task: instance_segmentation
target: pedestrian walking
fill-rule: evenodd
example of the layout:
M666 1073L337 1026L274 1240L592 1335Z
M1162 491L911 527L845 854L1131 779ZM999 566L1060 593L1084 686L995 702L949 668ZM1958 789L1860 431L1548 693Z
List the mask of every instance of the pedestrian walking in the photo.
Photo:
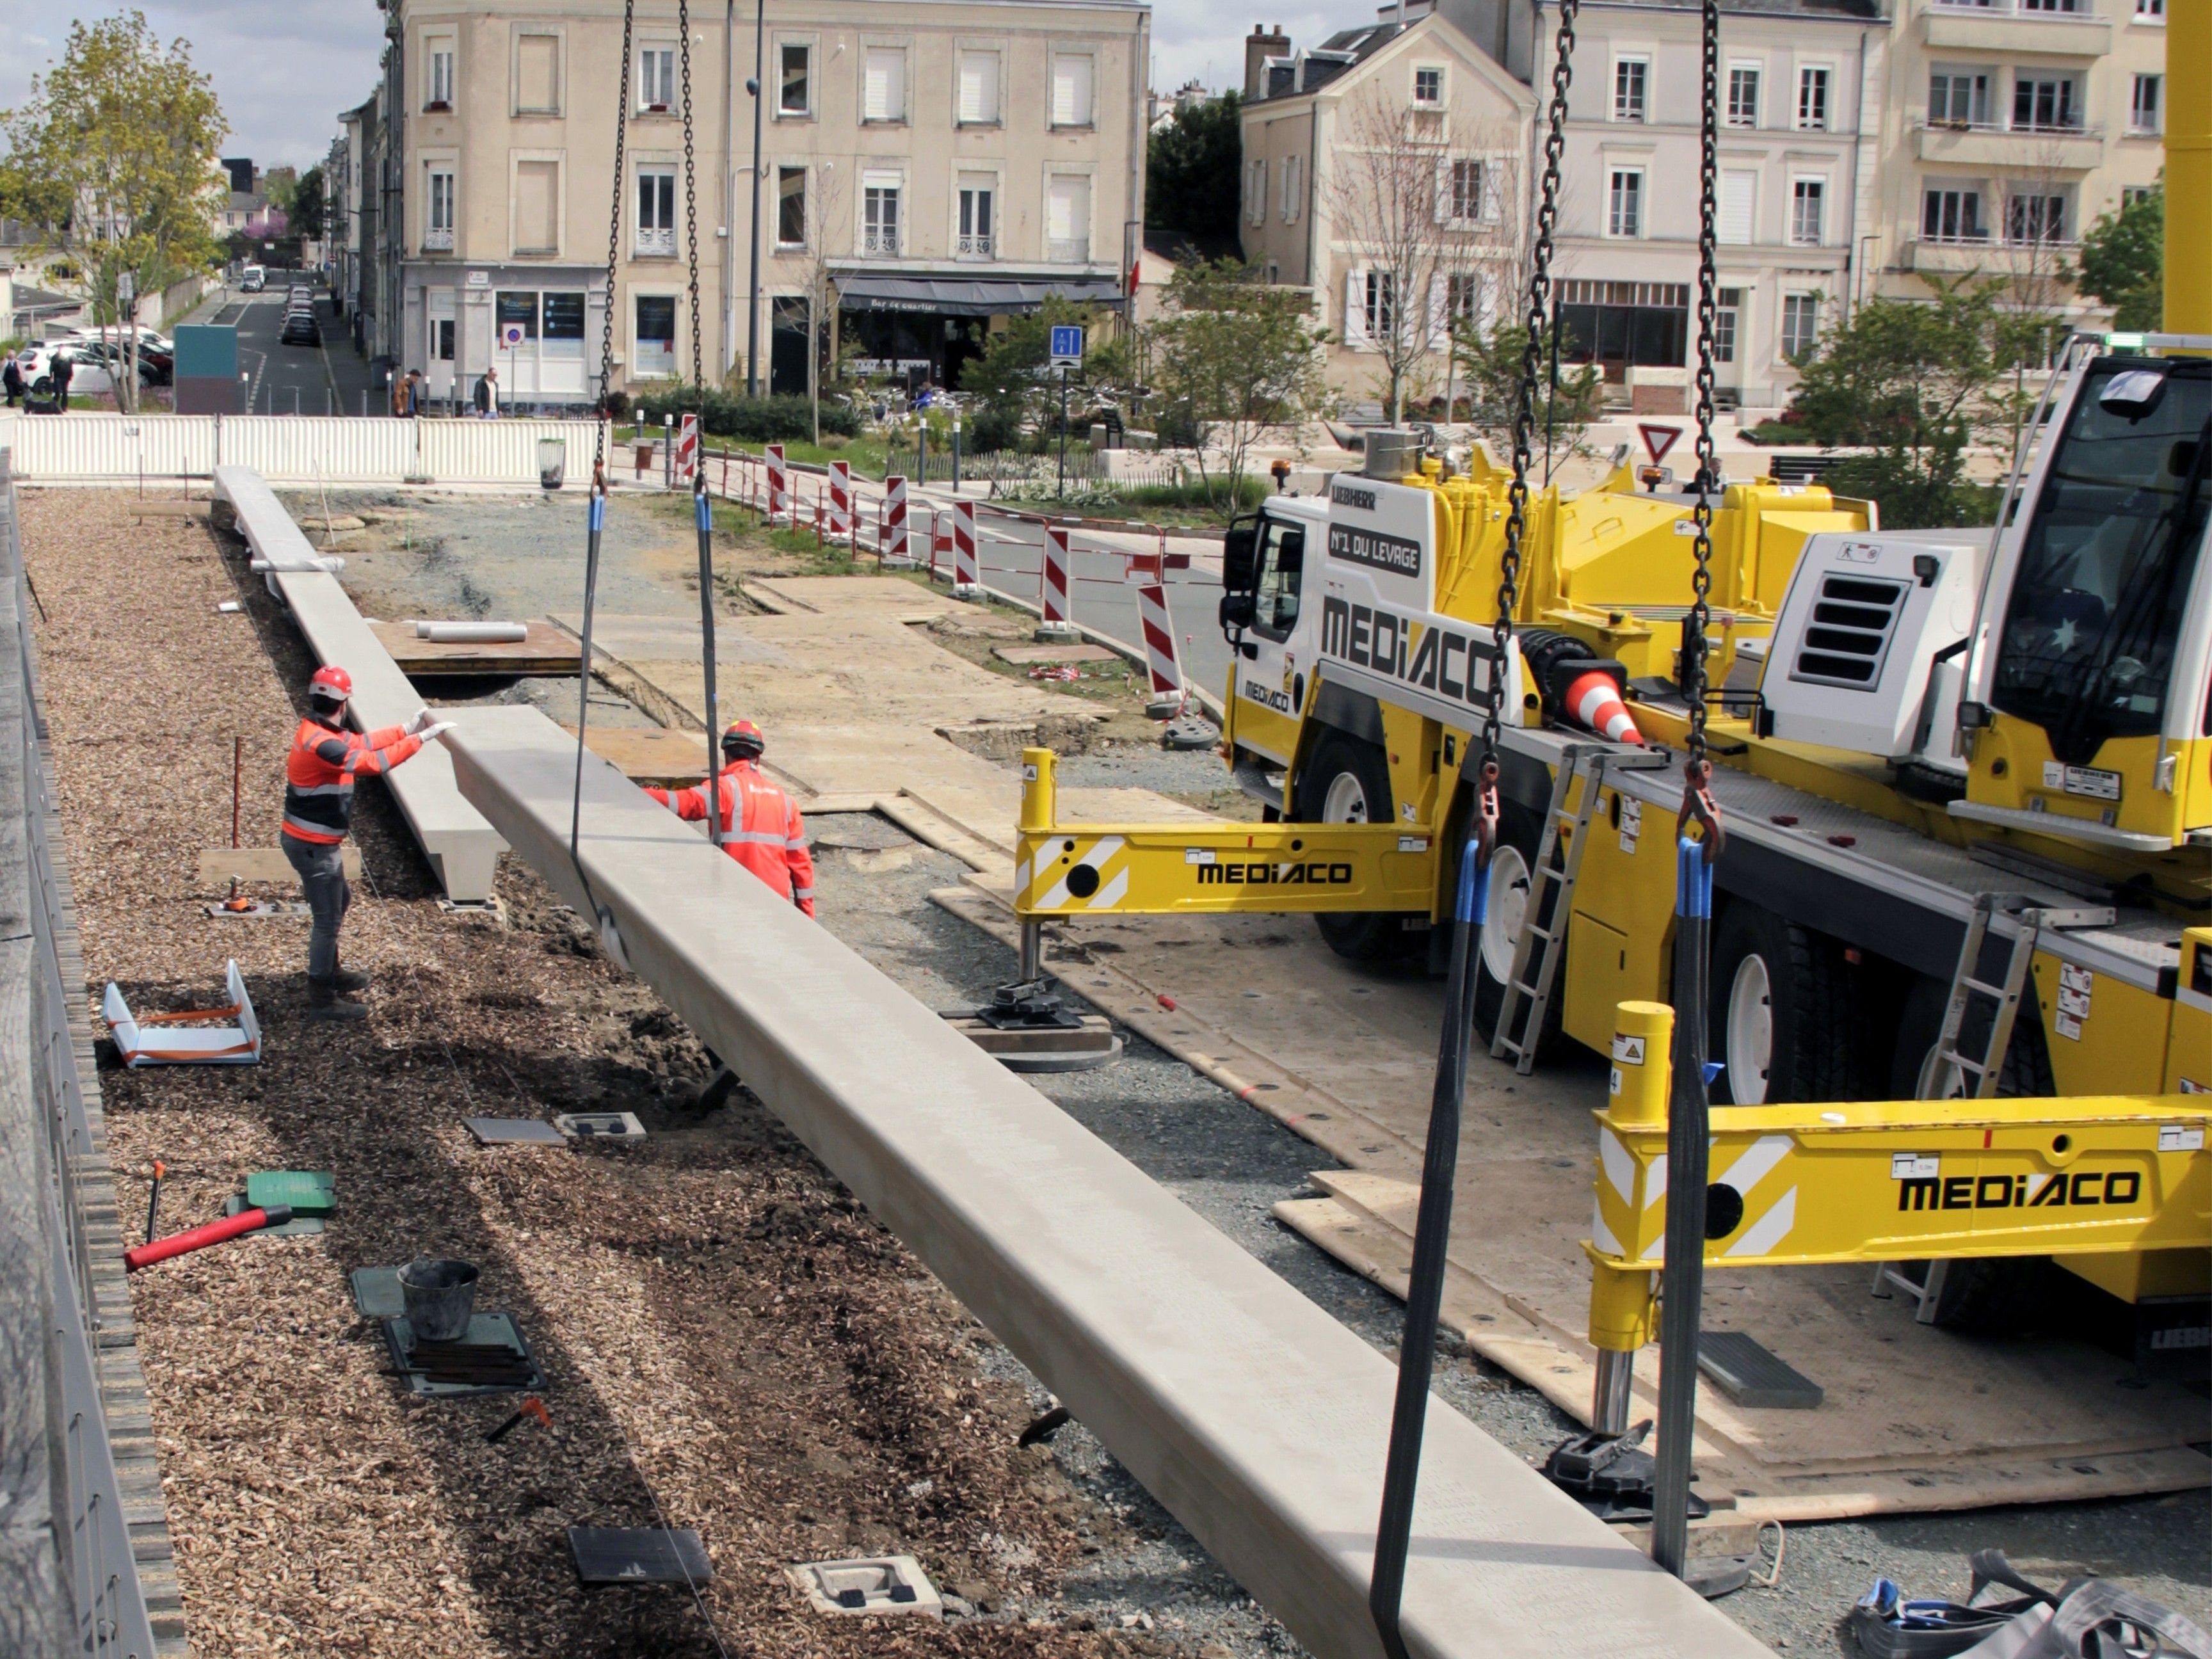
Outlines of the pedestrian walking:
M495 367L488 368L475 383L472 392L472 402L476 414L480 417L489 419L499 417L499 392Z
M75 373L75 364L72 356L67 351L58 351L54 354L51 373L54 386L58 412L65 414L69 410L70 386Z
M19 398L26 393L26 387L20 363L12 353L7 358L3 368L0 368L0 388L4 388L6 406L11 408L15 406Z
M800 811L782 788L758 769L765 740L758 726L749 720L738 720L727 728L720 744L725 764L714 787L725 853L811 918L814 915L814 870ZM708 811L704 784L674 793L654 787L644 792L689 822L704 822Z
M344 668L325 665L310 680L308 712L295 731L287 761L287 787L280 844L300 878L311 913L307 1018L320 1020L356 1020L367 1018L367 1006L339 995L367 988L367 976L341 969L337 937L350 897L343 872L343 846L349 830L356 775L390 772L452 727L425 708L405 725L356 733L345 729L353 682Z

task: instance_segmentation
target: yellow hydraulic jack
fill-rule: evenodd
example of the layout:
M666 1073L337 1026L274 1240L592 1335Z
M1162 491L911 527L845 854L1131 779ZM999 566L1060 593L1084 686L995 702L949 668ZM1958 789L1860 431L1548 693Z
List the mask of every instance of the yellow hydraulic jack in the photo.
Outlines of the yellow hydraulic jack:
M1996 1098L1718 1108L1712 1110L1705 1261L1730 1267L2212 1249L2212 1158L2205 1152L2212 1105L2200 1094L2055 1098ZM1592 1425L1603 1435L1626 1431L1634 1353L1655 1331L1655 1276L1662 1265L1673 1010L1662 1003L1620 1003L1612 1049L1611 1103L1600 1111L1592 1238L1584 1243L1594 1265L1589 1336L1599 1352Z

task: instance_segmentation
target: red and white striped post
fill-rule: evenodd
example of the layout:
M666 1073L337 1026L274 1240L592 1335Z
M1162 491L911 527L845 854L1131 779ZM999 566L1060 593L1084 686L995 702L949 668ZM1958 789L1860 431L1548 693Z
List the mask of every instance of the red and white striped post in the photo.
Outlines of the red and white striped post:
M954 563L954 580L951 592L957 597L972 597L981 592L977 562L977 538L975 506L971 500L959 499L954 503L952 532Z
M1069 641L1079 637L1072 622L1070 571L1072 564L1068 531L1058 526L1047 526L1044 532L1041 592L1041 622L1034 635L1041 641Z
M780 516L787 517L795 529L796 512L789 490L789 477L783 445L780 444L767 445L768 503L768 522L772 527Z
M845 539L849 536L852 515L852 489L850 464L843 460L831 460L829 465L829 535L833 541Z
M913 563L909 550L909 533L907 480L902 476L886 477L884 526L881 547L884 558L905 565Z
M949 555L951 548L950 531L948 526L949 515L938 509L931 508L930 514L928 570L933 581L939 573L941 558Z
M699 416L695 413L683 415L679 424L676 462L676 477L687 485L695 480L699 465L701 432Z
M1139 614L1152 694L1146 712L1153 719L1170 719L1181 712L1184 700L1183 683L1164 584L1152 581L1138 588Z

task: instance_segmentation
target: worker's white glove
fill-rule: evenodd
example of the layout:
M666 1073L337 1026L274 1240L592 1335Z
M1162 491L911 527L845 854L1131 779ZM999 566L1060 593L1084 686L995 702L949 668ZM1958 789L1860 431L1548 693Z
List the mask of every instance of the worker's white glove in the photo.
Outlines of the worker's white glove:
M426 707L407 722L403 729L409 735L420 735L425 732L435 720L435 712Z
M424 744L438 739L445 733L454 728L457 723L448 720L430 724L417 734Z

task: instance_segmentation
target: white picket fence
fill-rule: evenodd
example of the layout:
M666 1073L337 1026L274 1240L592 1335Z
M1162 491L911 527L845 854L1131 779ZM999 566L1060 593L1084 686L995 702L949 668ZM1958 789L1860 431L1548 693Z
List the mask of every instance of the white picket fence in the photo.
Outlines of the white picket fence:
M538 441L553 437L566 446L565 484L574 489L588 484L596 428L590 420L497 420L368 417L71 415L38 416L0 412L0 447L12 450L14 476L21 482L126 482L209 478L216 465L250 466L274 484L435 483L439 483L537 485L540 480Z

